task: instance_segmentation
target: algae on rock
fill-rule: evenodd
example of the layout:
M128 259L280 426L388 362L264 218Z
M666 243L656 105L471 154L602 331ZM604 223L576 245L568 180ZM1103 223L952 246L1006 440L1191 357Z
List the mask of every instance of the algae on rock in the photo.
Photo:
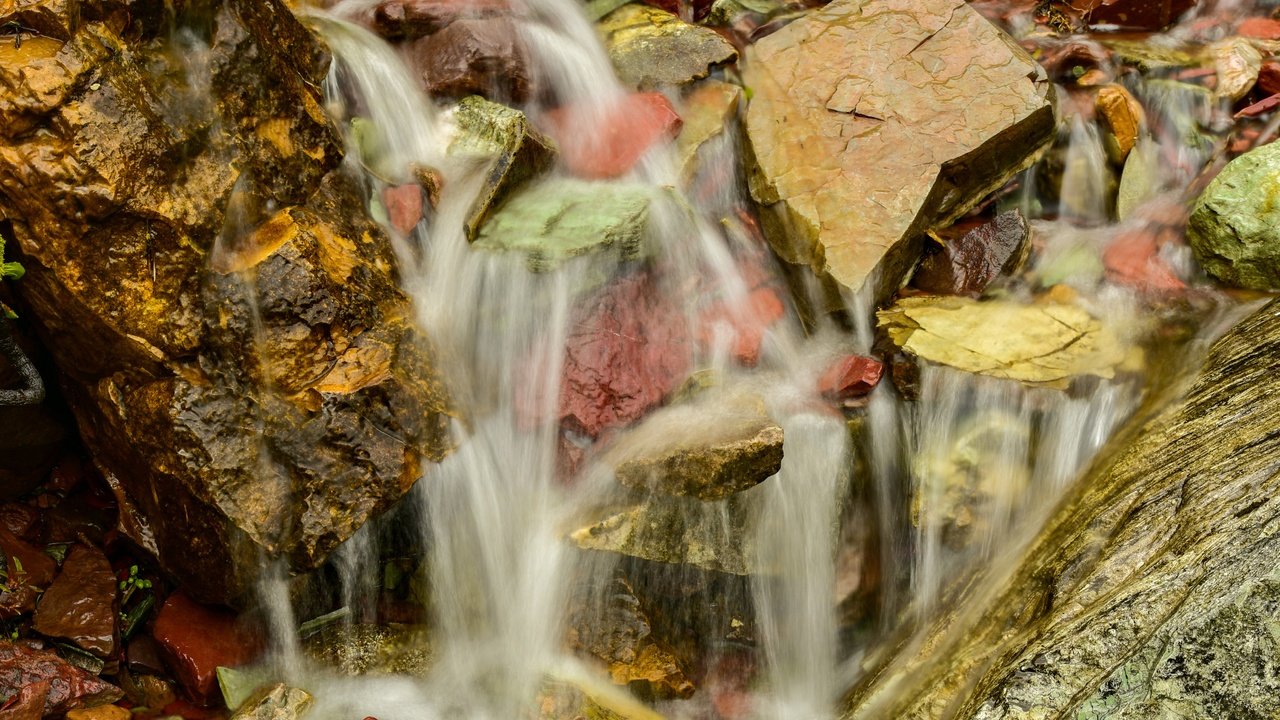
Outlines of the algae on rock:
M1280 143L1272 143L1252 150L1231 161L1206 188L1192 211L1187 230L1189 242L1201 266L1211 276L1233 286L1258 290L1280 290Z

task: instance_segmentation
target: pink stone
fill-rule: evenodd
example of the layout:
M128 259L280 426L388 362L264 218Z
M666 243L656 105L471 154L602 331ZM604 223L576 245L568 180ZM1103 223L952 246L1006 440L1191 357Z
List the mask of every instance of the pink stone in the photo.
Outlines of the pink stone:
M834 399L845 399L867 395L878 383L883 375L884 367L882 363L875 359L851 354L840 357L823 372L818 381L818 391L825 396Z
M562 159L569 170L578 176L594 179L614 178L630 171L644 154L657 143L674 138L682 126L682 121L666 97L656 91L627 95L602 119L589 118L586 107L568 106L549 111L545 117L548 132L559 144Z
M423 208L422 190L416 182L403 185L383 188L382 199L387 212L391 226L404 235L408 235L422 218Z

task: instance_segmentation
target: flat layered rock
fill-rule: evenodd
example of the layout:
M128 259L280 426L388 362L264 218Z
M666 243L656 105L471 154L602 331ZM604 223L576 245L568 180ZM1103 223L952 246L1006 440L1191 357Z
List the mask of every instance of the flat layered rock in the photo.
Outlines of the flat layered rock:
M961 214L1033 161L1055 132L1050 86L1042 69L1007 37L960 0L838 0L754 44L746 53L745 84L754 92L745 123L757 166L751 178L752 195L768 208L766 229L778 253L788 262L810 266L846 290L857 291L877 268L883 267L881 287L896 287L911 259L907 242Z
M665 85L681 85L708 76L711 66L736 60L737 53L733 45L713 30L684 22L675 14L653 7L633 3L624 6L606 16L599 25L599 30L604 36L607 51L620 79L625 83L641 87Z

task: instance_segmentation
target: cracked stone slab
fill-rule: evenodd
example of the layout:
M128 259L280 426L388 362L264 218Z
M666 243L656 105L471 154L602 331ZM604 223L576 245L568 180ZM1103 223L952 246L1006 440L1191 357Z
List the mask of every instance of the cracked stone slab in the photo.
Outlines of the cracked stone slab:
M949 222L1033 161L1054 135L1052 89L1043 70L1008 37L960 0L837 0L757 42L746 53L745 83L754 95L745 122L755 163L750 181L754 198L771 209L766 227L777 252L789 262L809 266L846 290L855 291L882 265L881 288L895 287L910 263L909 242L929 228Z
M1004 301L979 301L958 297L924 296L901 299L893 306L878 313L879 324L898 347L918 357L968 372L1032 383L1062 387L1074 376L1089 375L1110 378L1127 357L1129 352L1114 330L1075 305L1051 303L1027 305Z

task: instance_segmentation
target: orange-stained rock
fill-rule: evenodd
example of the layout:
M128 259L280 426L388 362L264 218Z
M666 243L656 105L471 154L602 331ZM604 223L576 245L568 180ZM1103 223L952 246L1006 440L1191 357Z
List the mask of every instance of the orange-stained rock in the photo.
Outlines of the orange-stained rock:
M1145 115L1141 105L1122 85L1110 84L1099 88L1096 100L1096 111L1110 132L1106 137L1106 149L1113 162L1120 163L1124 161L1136 143L1140 131L1145 123Z
M745 123L756 165L750 179L752 194L765 207L766 231L778 254L788 262L805 266L847 291L857 291L879 270L879 289L895 288L912 261L911 243L932 226L946 225L1034 160L1053 135L1052 89L1041 67L962 0L836 0L755 43L745 53L744 84L753 91Z
M170 668L185 689L194 699L202 701L210 698L217 690L216 668L220 666L234 667L248 663L256 655L256 648L252 638L238 626L235 615L224 610L198 604L179 591L169 596L158 612L152 633L163 651Z
M563 162L571 172L584 178L605 179L620 176L630 171L644 154L656 144L674 138L680 131L682 121L665 96L657 92L645 92L626 95L601 118L591 118L591 108L583 106L562 107L547 113L548 133L558 144Z

